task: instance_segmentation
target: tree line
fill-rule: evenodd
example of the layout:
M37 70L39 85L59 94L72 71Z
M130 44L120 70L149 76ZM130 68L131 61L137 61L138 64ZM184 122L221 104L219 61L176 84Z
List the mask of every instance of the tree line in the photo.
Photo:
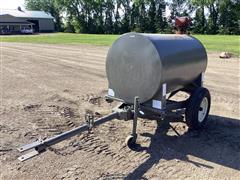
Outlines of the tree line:
M180 16L188 16L192 18L191 32L198 34L240 34L240 0L25 0L25 5L28 10L42 10L49 13L54 17L55 21L56 30L60 31L80 33L109 34L120 34L131 31L155 33L169 33L173 32L174 22L175 17ZM169 15L166 15L166 6L170 11Z

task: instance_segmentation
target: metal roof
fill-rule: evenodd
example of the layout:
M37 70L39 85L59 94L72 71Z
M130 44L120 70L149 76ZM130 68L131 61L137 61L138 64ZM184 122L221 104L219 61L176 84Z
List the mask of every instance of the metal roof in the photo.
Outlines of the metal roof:
M53 17L49 14L43 11L29 11L25 10L23 11L12 9L0 9L0 15L4 15L8 14L15 17L22 18L38 18L53 19Z

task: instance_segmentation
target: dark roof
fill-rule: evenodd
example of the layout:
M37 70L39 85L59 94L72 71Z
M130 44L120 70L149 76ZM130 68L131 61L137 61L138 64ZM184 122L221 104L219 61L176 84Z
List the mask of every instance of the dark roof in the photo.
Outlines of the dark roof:
M11 9L0 9L0 15L4 15L8 14L15 17L24 18L38 18L53 19L53 17L49 14L43 11L23 11Z

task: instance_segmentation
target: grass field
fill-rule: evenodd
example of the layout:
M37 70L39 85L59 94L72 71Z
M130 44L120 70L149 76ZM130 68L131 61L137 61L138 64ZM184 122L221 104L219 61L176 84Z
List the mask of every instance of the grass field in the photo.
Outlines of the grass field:
M0 41L5 42L13 42L36 43L40 43L61 44L86 44L101 45L110 46L114 40L118 38L120 36L118 35L103 35L81 34L59 33L54 33L56 34L50 34L30 35L8 36L0 36ZM231 36L223 35L193 35L202 42L208 51L227 51L239 56L240 54L240 36L236 36L232 35Z

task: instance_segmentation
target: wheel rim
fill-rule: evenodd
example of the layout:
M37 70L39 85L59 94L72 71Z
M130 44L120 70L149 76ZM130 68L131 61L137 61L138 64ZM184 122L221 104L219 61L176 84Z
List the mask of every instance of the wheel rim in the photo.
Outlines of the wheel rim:
M200 105L200 108L198 114L198 120L200 123L203 122L203 121L205 118L207 114L209 104L208 101L207 97L204 97Z

